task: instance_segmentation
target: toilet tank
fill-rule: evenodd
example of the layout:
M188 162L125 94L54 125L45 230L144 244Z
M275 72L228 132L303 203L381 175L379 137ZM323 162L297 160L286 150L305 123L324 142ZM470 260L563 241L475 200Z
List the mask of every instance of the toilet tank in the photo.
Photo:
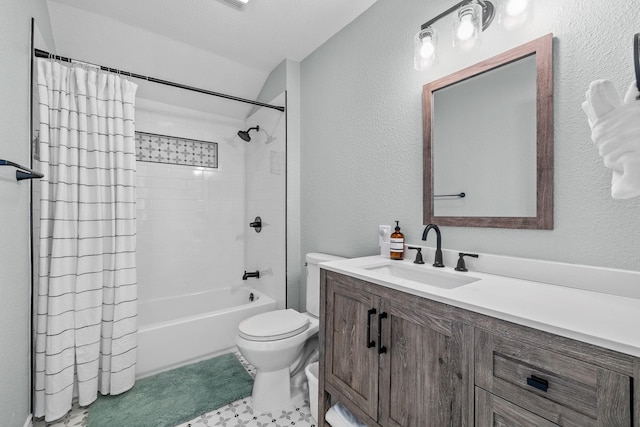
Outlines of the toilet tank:
M319 253L308 253L306 256L306 311L314 316L319 317L320 281L320 270L319 263L324 262L345 259L344 257L337 256Z

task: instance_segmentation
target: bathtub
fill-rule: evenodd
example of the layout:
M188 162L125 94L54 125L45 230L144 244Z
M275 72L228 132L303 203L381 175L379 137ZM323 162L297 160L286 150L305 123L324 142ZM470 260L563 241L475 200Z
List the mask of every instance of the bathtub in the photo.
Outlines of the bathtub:
M164 298L138 303L138 340L136 377L139 378L229 351L233 347L238 324L243 320L254 315L276 309L276 302L268 296L248 287L234 287L175 297ZM250 294L253 294L254 300L250 302Z

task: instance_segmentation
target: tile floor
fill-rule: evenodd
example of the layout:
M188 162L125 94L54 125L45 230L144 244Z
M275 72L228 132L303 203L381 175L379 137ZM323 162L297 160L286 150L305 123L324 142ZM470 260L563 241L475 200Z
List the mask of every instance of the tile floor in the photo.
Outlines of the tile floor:
M315 427L316 422L311 415L307 401L302 407L292 407L288 410L276 412L255 412L251 406L251 397L247 397L231 403L221 408L199 416L176 427L212 427L216 426L225 427L283 427L287 426L306 427ZM65 417L54 423L34 422L34 427L46 427L87 426L88 408L84 408L74 405L72 409ZM255 369L236 351L236 356L251 375L255 377Z

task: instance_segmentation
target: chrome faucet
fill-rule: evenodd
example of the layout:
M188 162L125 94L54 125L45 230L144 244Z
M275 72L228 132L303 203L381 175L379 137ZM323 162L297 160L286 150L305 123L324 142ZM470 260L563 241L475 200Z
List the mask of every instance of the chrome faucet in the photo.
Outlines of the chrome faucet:
M436 244L436 250L435 257L433 265L435 267L444 267L442 258L441 243L441 234L440 230L438 226L434 224L428 224L424 230L422 237L422 241L426 241L428 234L431 229L435 229L437 239Z
M254 271L256 272L250 272L244 271L244 273L242 279L242 280L246 280L249 278L258 278L260 277L260 273L259 270Z

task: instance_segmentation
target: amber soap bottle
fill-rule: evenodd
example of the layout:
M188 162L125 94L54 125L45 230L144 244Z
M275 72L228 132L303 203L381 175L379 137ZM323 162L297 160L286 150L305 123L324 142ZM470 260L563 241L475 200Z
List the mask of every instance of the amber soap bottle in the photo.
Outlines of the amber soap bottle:
M395 230L390 236L390 258L394 260L402 260L404 252L404 235L400 232L399 221L396 221L396 225Z

